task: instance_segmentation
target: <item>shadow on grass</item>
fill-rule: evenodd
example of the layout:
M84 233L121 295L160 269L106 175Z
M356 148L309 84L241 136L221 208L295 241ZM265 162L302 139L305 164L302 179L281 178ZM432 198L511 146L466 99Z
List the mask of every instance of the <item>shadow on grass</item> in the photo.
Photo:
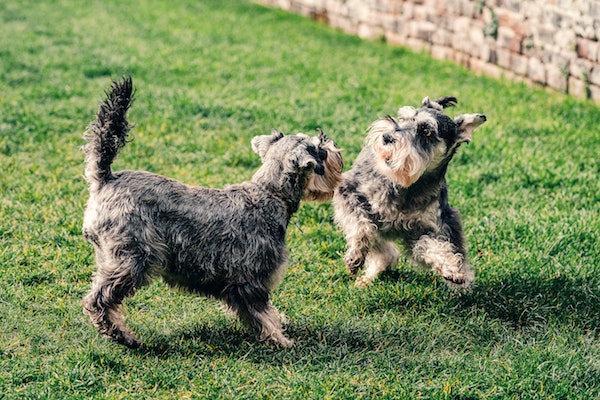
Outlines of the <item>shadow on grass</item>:
M476 311L481 311L489 321L498 320L516 329L544 327L549 324L564 325L566 329L595 330L600 324L600 281L561 276L545 279L525 279L517 274L505 276L497 280L479 281L472 289L464 293L455 292L445 287L444 283L432 274L403 270L394 270L385 273L377 284L384 286L358 296L358 300L364 302L362 308L367 314L365 321L357 317L346 321L342 318L333 318L328 321L317 321L309 317L292 320L285 333L298 342L292 349L286 349L267 343L258 343L252 333L233 319L174 328L169 334L153 331L149 337L143 338L144 344L136 351L143 355L162 358L195 356L206 357L230 356L247 358L251 361L277 363L291 362L312 363L316 360L341 360L348 356L357 358L366 353L381 352L383 348L407 347L417 350L436 338L422 331L423 320L418 327L404 324L370 324L368 318L381 311L402 309L417 315L451 315L455 323L468 322ZM399 292L400 296L377 296L383 292L388 293L384 285L390 285L390 281L401 281L412 289Z
M298 361L307 357L307 353L312 356L333 357L356 353L380 349L384 337L390 337L390 332L380 328L373 328L364 324L349 324L326 323L322 325L312 325L307 320L289 323L286 327L286 335L296 342L291 348L284 348L269 342L262 343L256 340L253 334L238 323L226 326L213 324L182 327L169 333L153 332L151 337L144 338L141 346L133 351L146 356L162 358L196 356L204 357L237 356L263 361L268 360L276 364L291 359Z
M592 330L600 326L600 280L562 275L549 278L539 278L523 277L517 274L511 274L490 280L476 281L472 288L464 292L456 292L443 287L442 281L433 291L442 291L446 293L429 293L413 299L409 296L395 299L382 299L371 305L375 308L384 307L390 308L401 307L432 307L441 308L443 312L465 317L475 309L480 309L490 318L497 319L508 323L515 328L539 326L551 322L573 326L585 330ZM391 270L382 276L383 282L400 280L419 285L431 285L431 274L400 270Z
M168 358L174 355L187 356L191 355L198 356L203 356L228 355L237 352L242 348L245 348L255 340L250 331L245 331L236 324L230 324L227 326L210 324L206 325L183 326L168 333L153 332L152 337L144 338L141 346L134 351L146 355Z
M481 309L491 318L495 318L508 322L515 328L542 325L550 322L564 324L586 330L592 330L600 326L600 281L596 279L589 279L560 275L555 277L538 279L524 278L514 273L497 280L483 281L477 283L472 290L460 296L453 296L451 304L456 305L455 310L468 309L473 307Z

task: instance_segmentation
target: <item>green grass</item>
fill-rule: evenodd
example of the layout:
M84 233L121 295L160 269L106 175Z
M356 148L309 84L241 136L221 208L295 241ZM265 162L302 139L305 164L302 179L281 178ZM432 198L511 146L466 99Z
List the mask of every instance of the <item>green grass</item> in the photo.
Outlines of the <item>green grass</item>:
M519 84L479 77L459 67L377 42L365 42L300 17L240 1L183 0L178 2L140 1L4 0L0 6L0 398L148 398L325 399L329 398L540 399L587 399L600 397L600 193L600 109L597 105ZM355 289L343 266L344 239L332 222L331 204L304 204L289 227L288 238L291 260L284 282L274 293L273 303L289 317L288 334L298 341L292 350L257 344L251 334L214 301L172 291L159 281L143 289L126 303L129 323L146 344L139 350L128 350L99 337L81 310L80 300L88 289L94 261L91 246L79 235L87 192L83 175L82 134L111 80L131 73L138 91L131 115L134 139L115 162L115 168L147 169L190 183L216 187L250 178L260 161L250 148L251 137L277 128L289 133L321 127L343 147L347 169L360 150L367 125L378 116L393 114L399 105L417 105L424 96L456 95L460 105L449 114L484 112L489 121L475 132L473 144L461 148L448 173L451 201L461 211L470 255L478 277L476 286L466 294L453 293L433 274L414 271L404 260L367 289Z

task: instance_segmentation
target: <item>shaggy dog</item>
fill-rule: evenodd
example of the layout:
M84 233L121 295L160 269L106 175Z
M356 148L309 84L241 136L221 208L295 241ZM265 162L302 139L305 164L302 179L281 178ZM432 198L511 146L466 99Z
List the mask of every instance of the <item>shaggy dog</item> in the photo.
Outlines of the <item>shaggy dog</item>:
M358 156L350 171L343 174L343 182L335 191L333 202L336 222L343 229L347 242L347 250L344 259L348 270L353 276L365 264L365 272L356 281L356 286L364 286L372 282L382 271L398 262L400 255L393 242L400 241L407 250L408 255L415 261L439 273L453 286L467 287L474 278L468 263L458 211L449 205L448 192L445 176L449 163L460 145L472 140L472 131L487 120L484 114L462 114L453 119L444 114L443 108L456 104L456 97L445 97L434 101L425 97L420 108L403 107L398 110L398 119L390 116L379 119L372 124L367 134L366 145Z
M97 269L93 276L92 287L82 302L84 310L100 333L125 346L137 347L140 343L126 325L121 310L122 301L155 277L161 277L168 285L221 299L253 330L260 341L270 340L282 346L290 346L293 342L284 335L280 314L270 302L270 294L282 277L288 258L285 241L286 230L292 214L298 209L301 199L324 200L331 198L341 178L342 160L338 147L322 133L315 137L299 134L287 136L280 132L252 138L252 148L262 159L262 165L249 181L219 189L190 186L169 178L143 171L111 171L111 165L119 150L127 141L129 126L126 115L133 98L132 78L126 78L120 82L115 82L99 108L96 121L91 122L85 135L85 176L89 184L90 195L84 217L83 235L94 245Z

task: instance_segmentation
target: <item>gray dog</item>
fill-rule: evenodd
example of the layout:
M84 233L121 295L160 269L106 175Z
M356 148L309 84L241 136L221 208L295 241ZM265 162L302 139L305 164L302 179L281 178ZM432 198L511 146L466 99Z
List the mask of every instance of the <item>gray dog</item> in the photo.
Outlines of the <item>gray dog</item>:
M284 347L294 343L283 334L281 316L269 300L271 292L281 279L288 259L285 243L286 228L301 199L316 200L329 200L341 179L342 159L336 144L321 133L316 138L301 134L287 136L280 132L252 138L252 148L262 159L262 164L250 181L217 189L190 186L162 176L143 171L111 171L111 163L126 142L129 130L126 115L133 99L132 78L126 78L119 82L115 82L99 108L96 121L91 122L84 137L88 142L83 148L86 163L85 176L89 183L90 195L84 217L83 234L95 247L97 270L93 276L92 288L83 301L83 308L101 334L129 347L137 347L140 343L126 325L121 312L121 302L154 277L161 277L169 285L224 300L245 324L252 328L260 341L270 340Z
M397 119L389 116L375 121L370 127L365 146L357 158L351 170L343 175L343 182L336 191L333 199L336 221L343 229L347 242L347 250L344 259L348 270L353 276L365 264L365 274L357 278L356 286L365 286L372 282L380 272L397 263L400 255L393 242L398 239L404 244L409 256L415 261L441 274L453 287L467 287L474 278L467 261L461 225L458 211L449 205L445 175L448 165L460 144L472 140L472 131L487 120L484 114L465 114L452 119L443 113L443 108L454 105L457 99L453 97L445 97L435 101L425 98L420 108L404 107L399 109Z

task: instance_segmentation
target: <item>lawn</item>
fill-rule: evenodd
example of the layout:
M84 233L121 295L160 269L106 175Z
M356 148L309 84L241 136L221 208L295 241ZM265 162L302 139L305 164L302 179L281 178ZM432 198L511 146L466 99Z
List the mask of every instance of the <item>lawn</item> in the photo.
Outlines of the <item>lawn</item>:
M380 42L360 40L310 20L243 1L218 0L145 1L3 0L0 11L0 398L87 399L142 398L329 399L360 398L507 399L600 399L600 108L595 104L538 88L477 76L460 67ZM92 247L81 236L82 215L88 193L83 177L82 135L112 79L131 74L138 94L130 115L133 138L113 165L118 169L145 169L192 184L217 187L250 178L260 161L250 148L251 137L276 129L313 134L319 126L342 146L347 170L363 145L366 127L377 117L394 113L400 105L418 105L424 96L455 95L460 104L448 114L482 112L489 121L475 132L472 144L461 147L448 173L451 203L461 211L470 258L478 276L475 286L465 294L451 291L436 274L415 271L404 259L367 289L356 289L342 262L345 244L329 204L303 204L288 228L289 269L280 287L274 291L273 303L288 316L287 334L297 341L291 350L261 344L215 301L170 290L159 280L126 301L128 323L145 343L139 350L129 350L100 337L81 311L80 300L89 288L94 262Z

